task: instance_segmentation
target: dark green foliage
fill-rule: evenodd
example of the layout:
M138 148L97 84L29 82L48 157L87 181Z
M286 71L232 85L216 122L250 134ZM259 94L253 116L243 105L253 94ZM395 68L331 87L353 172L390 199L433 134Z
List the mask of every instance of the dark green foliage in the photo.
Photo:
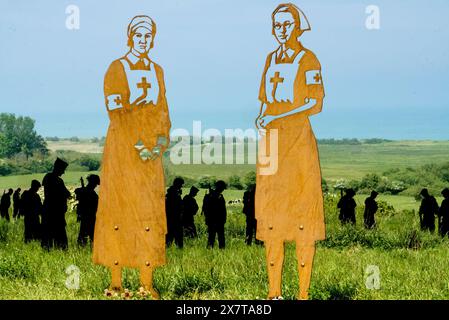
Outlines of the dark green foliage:
M56 136L52 137L45 137L46 142L47 141L50 141L55 142L60 141L60 138Z
M248 188L256 184L256 172L254 171L250 171L245 175L243 179L243 183L245 184L246 188Z
M371 139L367 139L361 140L364 142L362 143L369 144L379 144L387 142L392 142L392 140L377 138L369 138Z
M240 178L238 175L233 175L229 177L228 185L230 189L241 190L244 188L243 184L241 183Z
M97 159L92 157L86 156L84 156L77 161L81 166L88 168L88 171L95 171L99 170L101 164L100 160Z
M15 160L17 161L10 160L6 160L5 162L0 164L0 176L15 175L19 175L35 173L44 173L52 170L53 165L53 161L48 158L42 160L31 158L27 160Z
M43 154L44 155L48 153L46 143L43 137L37 134L34 128L35 121L29 117L15 116L14 114L0 113L0 158L11 158L18 155L24 155L27 159L35 153Z
M355 138L349 139L348 138L338 139L330 138L332 139L319 139L317 140L318 144L339 145L358 145L362 144L359 140Z
M217 180L217 178L213 176L202 176L198 181L198 186L201 188L207 189L210 187L214 186L214 185Z

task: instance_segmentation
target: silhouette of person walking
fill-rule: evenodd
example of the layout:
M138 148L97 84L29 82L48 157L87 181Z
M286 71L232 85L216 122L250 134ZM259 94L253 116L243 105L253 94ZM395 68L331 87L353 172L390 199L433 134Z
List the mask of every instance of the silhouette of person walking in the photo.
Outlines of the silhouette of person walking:
M436 200L433 196L429 194L428 190L425 188L421 190L420 194L423 198L419 209L419 213L421 228L423 230L427 230L434 233L435 227L435 216L438 216L439 212L439 208L438 204Z
M77 241L79 245L84 246L90 240L91 244L94 240L94 233L96 218L96 214L98 206L98 196L94 189L100 184L100 176L92 174L87 177L88 184L84 187L84 182L81 177L81 181L82 187L75 189L76 200L78 200L77 210L77 214L79 218L80 222L80 227L78 239Z
M195 198L199 191L199 189L194 186L192 186L189 193L183 199L183 217L182 215L184 232L187 237L193 238L197 237L197 232L196 227L194 221L194 217L197 213L199 208Z
M5 220L10 221L9 210L11 203L11 196L13 193L13 189L9 189L7 193L4 192L1 198L0 203L0 213L1 217L7 219Z
M61 177L64 174L68 164L59 158L58 157L54 163L54 167L52 172L46 174L43 179L42 185L44 188L44 196L42 220L42 247L46 249L57 248L66 250L68 247L68 242L66 230L66 225L65 214L67 210L67 200L72 196L66 187Z
M16 219L20 217L20 201L21 197L20 192L21 192L21 188L17 188L14 192L13 197L13 218Z
M243 212L246 217L246 245L252 245L252 240L256 233L257 223L255 217L255 192L256 186L252 185L244 192L243 199Z
M178 177L174 179L172 186L168 188L166 195L166 201L165 205L166 207L167 229L166 242L167 246L171 245L173 240L178 248L183 248L183 226L182 222L183 216L183 201L181 196L182 194L182 187L185 181L181 178Z
M203 209L205 217L205 222L208 228L208 239L207 248L213 248L215 243L215 237L218 236L218 242L220 250L225 248L225 242L224 227L226 222L227 216L226 203L222 193L226 188L226 184L223 180L218 180L215 184L214 188L210 190L207 196L206 206L203 205Z
M449 189L447 188L446 188L442 190L441 194L442 194L444 198L439 209L439 215L441 224L440 231L442 236L444 237L448 235L449 233Z
M40 182L36 180L32 180L30 189L24 191L21 197L21 202L20 215L24 216L24 238L25 244L33 240L41 240L41 226L40 217L42 214L43 206L39 194L37 193L41 186Z
M376 226L375 217L375 213L376 213L378 209L378 205L375 199L377 199L376 198L378 194L377 192L373 190L370 196L365 199L364 221L365 228L367 229L371 229L375 227Z
M339 201L336 207L340 209L340 211L339 218L342 224L345 224L350 223L354 225L356 224L356 210L355 210L357 205L353 197L355 196L355 192L353 189L349 188L350 189L345 190L345 194Z

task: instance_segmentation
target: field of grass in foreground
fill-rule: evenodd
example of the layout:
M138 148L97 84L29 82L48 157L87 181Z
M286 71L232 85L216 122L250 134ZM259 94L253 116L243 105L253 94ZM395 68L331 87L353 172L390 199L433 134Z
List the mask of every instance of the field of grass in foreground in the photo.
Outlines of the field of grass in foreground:
M336 198L328 197L325 204L326 212L327 239L318 244L310 292L310 299L449 299L449 269L447 263L449 256L449 240L443 240L438 236L418 231L416 212L406 211L386 214L378 217L378 230L366 231L361 228L362 208L358 210L358 227L341 227L337 219ZM187 240L183 251L172 247L167 250L167 265L158 269L155 274L155 287L160 291L162 299L266 299L267 285L264 251L262 246L246 246L244 242L244 218L241 205L230 205L228 209L228 222L226 228L227 249L207 250L203 217L197 216L196 221L200 236L197 240ZM10 223L6 241L0 237L0 299L105 299L102 292L109 284L109 272L106 268L91 264L91 252L89 248L79 248L75 245L78 228L74 213L67 213L70 250L66 252L59 251L43 252L38 243L24 245L23 240L23 220ZM297 268L293 244L287 245L283 284L283 294L286 299L294 299L298 290ZM370 265L377 265L380 271L380 290L367 290L365 269ZM64 271L71 265L76 265L80 270L80 290L66 289L65 282L68 276ZM139 286L138 273L134 270L125 270L124 287L136 291ZM226 200L241 198L241 191L226 191ZM0 227L4 228L5 222Z

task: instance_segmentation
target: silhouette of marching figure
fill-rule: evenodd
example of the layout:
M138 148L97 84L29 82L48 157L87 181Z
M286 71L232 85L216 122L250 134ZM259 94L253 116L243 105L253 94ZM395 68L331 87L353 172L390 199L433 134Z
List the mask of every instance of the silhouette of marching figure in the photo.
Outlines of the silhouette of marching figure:
M98 206L98 196L94 189L100 184L100 179L98 175L92 174L87 177L88 184L84 187L84 182L81 177L81 188L75 189L76 200L78 200L77 209L77 214L79 218L80 222L80 228L77 243L82 246L86 245L88 240L92 243L94 240L94 231L96 218L96 214Z
M42 217L42 247L48 250L54 247L66 250L68 247L68 241L66 231L66 225L65 214L67 210L67 200L72 196L61 178L69 164L59 158L58 157L54 163L54 167L52 172L46 174L43 179L42 184L44 188L44 197Z
M419 209L419 213L421 228L421 230L428 230L433 233L435 229L435 216L438 216L439 212L438 204L436 200L433 196L429 194L427 189L425 188L421 190L420 194L423 198Z
M293 4L280 4L272 14L272 33L279 45L277 49L268 55L263 73L259 94L261 106L255 125L260 129L262 136L259 142L256 183L255 206L255 214L257 222L257 239L265 242L269 286L268 299L281 297L281 284L285 241L295 241L299 276L299 299L307 299L315 251L315 242L325 238L324 214L320 167L316 140L308 117L321 112L324 98L324 89L321 74L321 65L313 52L304 47L298 38L306 31L311 30L309 22L303 12Z
M201 208L201 213L204 217L206 209L209 201L210 195L213 189L211 185L209 185L208 189L203 198L202 209Z
M444 198L439 209L439 214L441 226L440 229L441 235L444 237L448 235L449 233L449 189L445 188L441 193L442 194Z
M104 94L110 122L105 142L101 173L101 184L93 247L93 262L110 268L112 278L110 290L122 290L122 267L139 268L141 285L155 299L160 298L153 286L153 273L156 267L166 264L165 240L167 225L165 209L165 181L162 163L162 156L169 144L169 133L171 125L166 97L163 69L148 56L156 35L156 23L147 15L140 15L133 18L128 26L127 35L129 51L122 57L112 62L104 77Z
M375 200L378 194L376 191L372 191L370 196L365 199L364 221L365 228L367 229L371 229L375 227L376 226L375 217L375 213L376 213L378 209L378 205L376 201Z
M203 202L203 210L205 218L205 222L208 228L208 239L207 248L213 248L215 243L215 236L219 237L218 238L219 249L225 249L225 242L224 227L226 222L227 216L226 203L222 193L226 188L226 182L220 180L215 183L214 189L210 189L209 193L205 195L206 201Z
M13 193L13 189L9 189L7 193L3 192L3 194L0 201L0 212L1 218L5 218L8 221L10 221L9 210L11 203L11 196Z
M182 222L183 216L183 201L181 196L182 194L182 187L185 181L181 178L175 178L171 187L168 188L166 195L166 200L165 204L166 208L167 230L166 241L167 246L171 245L174 240L176 245L179 248L183 248L183 226Z
M36 180L32 180L30 189L24 191L21 197L21 206L20 213L24 218L24 238L25 244L33 240L41 240L41 228L40 217L42 214L43 206L39 194L37 193L41 186L40 182Z
M257 223L255 217L255 190L256 186L252 185L244 192L243 199L243 212L246 217L246 245L252 245L252 240L256 233Z
M345 224L350 223L354 225L356 224L356 207L357 205L353 197L355 196L355 191L352 189L347 189L346 191L345 189L345 194L339 201L336 207L340 209L340 211L339 218L342 224Z
M13 218L16 219L20 217L20 196L21 198L20 191L21 193L21 188L17 188L14 192L13 197Z
M187 237L193 238L197 237L197 232L196 227L194 221L194 217L198 211L199 208L195 198L199 191L199 189L194 186L192 186L189 193L183 199L183 224L184 232Z

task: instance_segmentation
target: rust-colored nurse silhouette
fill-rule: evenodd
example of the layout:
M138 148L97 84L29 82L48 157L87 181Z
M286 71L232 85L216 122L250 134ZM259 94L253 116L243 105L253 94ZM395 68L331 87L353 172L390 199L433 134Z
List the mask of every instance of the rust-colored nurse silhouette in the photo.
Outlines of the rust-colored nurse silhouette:
M265 241L269 286L268 299L275 299L281 297L281 283L285 241L295 241L299 275L299 299L307 299L315 250L315 241L325 239L325 231L320 166L316 141L309 120L309 116L321 112L324 95L320 63L314 54L303 46L298 39L304 31L310 30L310 26L303 12L291 3L279 5L272 14L272 32L279 45L277 49L268 55L262 77L259 98L261 105L260 113L256 120L256 126L262 131L263 135L260 141L256 183L255 207L257 226L257 239ZM268 168L266 159L270 160Z
M158 298L158 293L153 287L153 272L156 267L166 263L165 251L166 218L165 213L165 186L161 155L167 147L169 140L170 121L165 93L163 69L147 55L153 46L156 33L156 24L149 16L135 16L130 23L127 30L129 51L126 55L112 62L105 76L104 83L104 94L110 122L104 148L101 176L101 184L93 250L93 259L95 263L105 265L111 269L112 277L111 289L121 290L121 272L123 267L139 268L141 283L144 289L150 292L153 298Z

